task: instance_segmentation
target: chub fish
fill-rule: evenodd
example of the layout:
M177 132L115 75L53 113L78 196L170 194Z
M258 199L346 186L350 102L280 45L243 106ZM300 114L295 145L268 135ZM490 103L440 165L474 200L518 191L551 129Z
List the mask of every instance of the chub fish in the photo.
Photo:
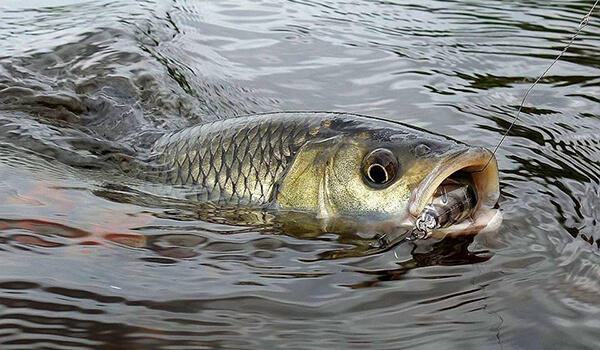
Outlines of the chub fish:
M375 227L383 223L397 227L413 227L417 216L453 183L468 184L452 187L472 194L456 196L452 190L447 194L455 208L450 210L447 222L437 228L442 233L483 231L496 228L500 220L498 211L493 208L499 196L497 164L492 152L480 147L472 147L444 136L438 135L412 126L371 117L344 113L306 112L283 112L238 117L205 123L163 136L153 144L150 160L138 172L139 177L156 183L167 184L184 193L189 200L219 206L256 208L272 213L282 220L294 213L307 213L321 223L325 230L331 222L341 221L349 225ZM482 170L491 156L492 162Z

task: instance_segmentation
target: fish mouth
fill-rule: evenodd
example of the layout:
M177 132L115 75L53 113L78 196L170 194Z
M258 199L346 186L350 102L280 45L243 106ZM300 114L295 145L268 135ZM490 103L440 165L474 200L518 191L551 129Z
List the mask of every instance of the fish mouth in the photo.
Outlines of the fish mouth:
M445 228L437 229L437 233L445 234L466 233L475 233L492 231L498 228L502 220L501 211L494 209L499 197L499 182L497 161L493 153L483 147L472 147L452 153L435 166L432 172L427 175L413 193L409 206L409 212L414 220L432 200L439 186L456 177L468 177L475 193L477 200L473 214L462 221Z

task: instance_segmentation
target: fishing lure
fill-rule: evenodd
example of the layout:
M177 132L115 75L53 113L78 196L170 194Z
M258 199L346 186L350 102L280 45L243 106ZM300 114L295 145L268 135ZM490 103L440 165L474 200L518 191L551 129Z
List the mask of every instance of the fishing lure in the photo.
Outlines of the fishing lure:
M459 223L472 216L476 210L477 204L477 198L476 193L471 183L463 181L451 180L446 180L443 184L439 186L431 201L422 211L416 220L414 228L403 235L396 237L390 237L386 234L379 236L377 240L371 244L371 248L382 249L386 249L404 241L413 241L419 239L427 239L433 230L448 227L456 223Z
M417 218L415 225L416 231L412 233L418 236L415 238L425 238L430 233L435 229L444 228L463 221L472 215L476 211L477 199L476 194L472 186L468 184L462 184L458 182L443 184L438 188L430 204L426 206ZM425 237L419 237L424 235Z

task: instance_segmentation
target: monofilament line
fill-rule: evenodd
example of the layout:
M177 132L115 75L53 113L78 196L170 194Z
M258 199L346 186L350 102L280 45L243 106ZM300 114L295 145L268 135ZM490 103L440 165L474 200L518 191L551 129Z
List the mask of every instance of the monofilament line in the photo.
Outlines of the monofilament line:
M511 129L515 124L520 116L522 109L527 98L529 94L532 90L538 83L548 72L560 59L564 55L568 49L573 43L582 30L588 23L591 15L600 1L600 0L596 0L589 12L583 17L579 25L577 30L571 38L567 45L563 49L554 60L538 78L534 82L528 89L525 93L522 99L516 115L512 121L510 125L506 131L503 135L500 141L496 146L492 154L486 164L479 172L485 170L495 155L500 146L504 140L507 136Z

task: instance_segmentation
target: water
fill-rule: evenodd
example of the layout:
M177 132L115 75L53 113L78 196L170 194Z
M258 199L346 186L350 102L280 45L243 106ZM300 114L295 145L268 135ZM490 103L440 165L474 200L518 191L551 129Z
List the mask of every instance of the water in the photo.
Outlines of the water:
M331 234L317 237L258 231L251 228L191 220L184 208L145 201L120 185L130 181L106 166L103 157L112 152L143 152L152 135L210 119L277 110L340 110L400 120L491 149L509 124L526 89L564 47L592 1L357 1L269 0L217 1L9 1L0 2L0 339L1 349L306 349L323 348L434 349L597 349L600 345L600 94L600 13L596 13L568 53L531 93L519 121L498 152L502 194L500 204L506 221L497 233L400 246L381 254L365 254L360 242Z

